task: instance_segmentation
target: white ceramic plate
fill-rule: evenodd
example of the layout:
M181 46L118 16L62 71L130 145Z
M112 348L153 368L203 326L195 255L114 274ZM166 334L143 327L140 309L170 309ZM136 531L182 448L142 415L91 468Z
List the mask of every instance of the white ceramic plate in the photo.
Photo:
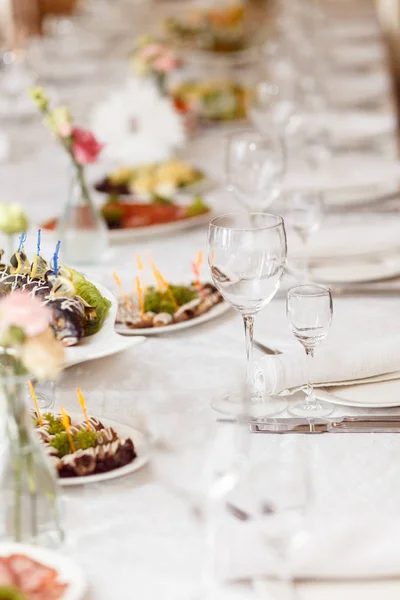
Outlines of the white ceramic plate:
M174 324L163 327L156 327L140 329L132 329L128 327L120 325L116 325L116 330L121 334L128 336L139 336L143 335L148 336L155 336L159 335L172 334L178 331L199 325L207 322L220 316L228 311L231 307L227 302L223 301L215 306L208 312L198 317Z
M207 224L213 217L212 213L208 212L194 217L173 222L141 227L126 229L120 229L110 230L109 235L109 239L112 244L128 243L145 237L150 238L159 235L165 235Z
M145 337L138 337L134 340L118 335L115 331L114 326L117 310L117 300L109 290L97 282L93 282L103 296L109 299L112 303L107 317L100 331L94 335L82 339L78 345L66 348L65 368L81 363L113 355L121 352L131 347L139 344L145 341Z
M334 404L358 408L388 408L400 406L400 379L386 381L334 388L315 388L315 394L318 399Z
M69 584L61 600L82 600L87 590L87 584L81 568L68 558L52 550L29 545L5 542L0 544L0 556L8 556L12 554L22 554L47 566L54 569L58 572L60 581Z
M309 269L314 280L329 283L355 283L379 281L391 278L400 275L400 254L375 257L369 262L357 262L356 258L353 262L344 259L341 264L327 264Z
M112 427L118 434L122 438L131 438L134 444L136 450L137 456L132 462L120 468L108 472L81 477L61 478L58 479L60 485L64 487L74 486L93 483L97 483L110 480L124 476L139 470L149 462L151 456L150 443L148 437L142 432L125 424L121 423L102 417L98 417L105 427ZM71 412L69 414L73 423L82 422L82 414Z

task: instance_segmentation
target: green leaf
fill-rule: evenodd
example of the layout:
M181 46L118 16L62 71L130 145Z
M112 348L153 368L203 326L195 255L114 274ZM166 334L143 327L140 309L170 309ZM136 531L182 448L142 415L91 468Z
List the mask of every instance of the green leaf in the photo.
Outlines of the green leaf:
M67 269L71 274L73 284L75 287L77 295L81 297L88 304L95 309L97 318L89 322L85 328L85 335L88 336L95 334L100 330L109 312L111 305L111 301L101 295L101 294L95 285L90 282L80 273L72 269Z

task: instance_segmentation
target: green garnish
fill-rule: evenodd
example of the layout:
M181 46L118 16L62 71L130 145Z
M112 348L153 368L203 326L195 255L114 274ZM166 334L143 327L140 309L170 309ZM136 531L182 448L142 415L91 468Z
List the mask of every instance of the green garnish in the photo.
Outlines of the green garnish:
M208 207L201 196L196 196L193 201L187 208L187 215L188 217L192 217L208 212L209 208Z
M96 310L97 318L90 321L85 327L85 336L89 336L98 332L103 324L111 306L111 301L101 295L101 294L94 284L90 282L80 273L72 269L68 269L72 277L72 281L76 290L76 294L82 298L92 307Z
M15 587L13 586L5 586L1 585L0 588L0 600L26 600L26 596Z
M51 435L55 435L65 431L64 425L63 425L61 417L57 417L51 413L45 413L43 416L45 421L47 421L48 425L47 429L48 431Z
M109 203L103 206L101 210L102 214L106 221L109 228L120 228L122 223L122 219L124 214L124 208L120 207L117 200L109 200Z
M73 440L76 450L84 450L96 446L98 437L96 432L84 430L81 430L73 435ZM67 433L65 431L58 434L50 441L50 446L54 447L57 451L58 457L61 458L66 455L71 453L71 449Z
M164 205L168 205L172 204L172 201L170 199L157 194L153 194L152 197L152 203L155 204Z
M167 312L165 313L174 314L176 310L176 306L171 298L171 295L167 292L159 292L153 287L147 288L144 300L144 308L145 312L150 311L156 313ZM169 289L175 300L177 305L181 306L195 299L197 296L196 292L185 286L174 285L170 285Z

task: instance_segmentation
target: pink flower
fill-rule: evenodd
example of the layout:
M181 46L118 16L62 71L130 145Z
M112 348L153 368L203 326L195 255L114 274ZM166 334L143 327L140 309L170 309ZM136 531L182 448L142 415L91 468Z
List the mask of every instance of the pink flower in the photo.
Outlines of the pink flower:
M79 128L73 128L72 133L73 142L72 143L72 152L75 159L78 164L83 165L95 162L104 145L99 143L91 132L83 130Z
M72 126L70 123L65 123L61 125L58 130L58 135L63 138L65 138L71 136L73 131Z
M153 68L158 71L166 73L172 71L177 68L178 64L177 57L171 53L167 52L163 52L165 53L159 55L153 62Z
M34 336L40 334L48 328L51 315L49 309L42 305L39 299L21 291L16 291L0 300L0 331L5 332L12 326L16 326L22 329L27 337Z
M162 53L163 52L163 48L161 45L157 44L150 44L140 49L140 54L142 58L147 59L151 59L156 57Z

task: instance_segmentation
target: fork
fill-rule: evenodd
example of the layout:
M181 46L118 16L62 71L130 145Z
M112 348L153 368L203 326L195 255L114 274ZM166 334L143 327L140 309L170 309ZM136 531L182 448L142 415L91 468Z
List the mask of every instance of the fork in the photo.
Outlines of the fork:
M280 350L271 348L260 342L256 340L253 340L253 345L257 348L262 352L268 355L278 355L283 353Z

